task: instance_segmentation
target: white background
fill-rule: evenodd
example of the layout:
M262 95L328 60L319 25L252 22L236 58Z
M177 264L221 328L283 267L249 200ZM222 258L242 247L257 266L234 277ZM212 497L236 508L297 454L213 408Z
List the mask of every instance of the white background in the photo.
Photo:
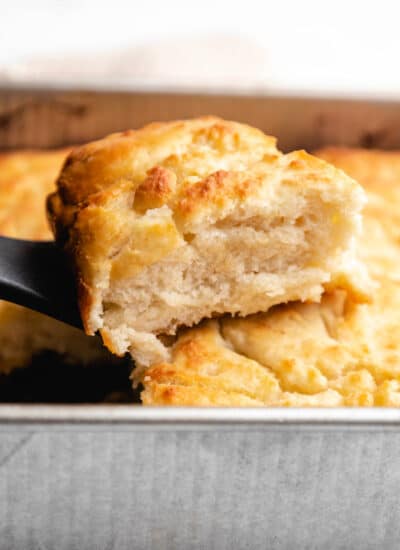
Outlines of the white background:
M7 79L62 79L109 79L115 82L157 81L185 85L237 85L241 87L275 87L308 90L400 95L400 2L386 0L370 2L337 0L333 2L308 0L242 1L204 1L150 0L133 1L53 0L0 0L0 75Z

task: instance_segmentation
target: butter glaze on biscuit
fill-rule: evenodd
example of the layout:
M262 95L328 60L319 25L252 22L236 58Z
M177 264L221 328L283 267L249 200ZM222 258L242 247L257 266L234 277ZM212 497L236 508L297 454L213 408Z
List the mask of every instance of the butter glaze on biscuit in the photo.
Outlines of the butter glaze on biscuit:
M191 120L152 124L140 130L116 134L74 150L68 158L57 184L57 192L49 198L48 209L58 239L72 259L77 277L81 313L87 334L100 332L106 345L115 353L121 355L128 351L141 366L168 360L171 352L158 335L174 334L180 325L190 326L205 318L228 313L242 316L266 310L276 304L294 300L318 302L325 284L345 286L356 291L359 282L354 276L353 240L360 227L360 211L364 201L364 192L351 178L325 162L301 151L284 155L277 150L274 138L248 126L211 117Z

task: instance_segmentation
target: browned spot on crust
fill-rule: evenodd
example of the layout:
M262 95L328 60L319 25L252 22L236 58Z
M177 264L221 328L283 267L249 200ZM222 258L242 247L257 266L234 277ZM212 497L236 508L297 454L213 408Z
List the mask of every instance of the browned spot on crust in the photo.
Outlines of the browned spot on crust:
M223 170L219 170L194 186L188 189L188 195L195 199L196 197L203 198L207 198L211 196L215 191L221 188L224 184L225 179L229 173Z
M253 191L255 187L260 185L261 180L255 175L251 180L243 173L228 172L223 170L219 170L201 181L189 186L184 190L183 197L178 203L177 210L184 215L192 214L195 210L200 209L205 204L212 204L222 207L226 200L243 200Z
M146 211L147 209L160 207L167 202L168 198L175 192L176 182L176 177L173 172L161 166L156 166L147 172L148 177L140 184L135 193L134 208L140 212Z
M184 196L180 202L179 207L183 212L190 212L195 209L199 202L215 200L215 198L219 195L219 191L224 187L225 179L230 176L225 170L220 170L205 178L205 179L190 186L185 189Z
M168 387L166 387L162 390L161 395L162 393L162 397L167 403L173 401L176 393L176 388L172 386Z
M175 374L175 368L170 365L171 364L166 363L162 363L155 366L150 369L146 372L146 376L148 376L152 381L156 380L160 381L165 378L170 380Z
M194 339L190 339L179 343L175 350L186 357L189 364L194 364L201 358L207 355L207 350L204 345Z

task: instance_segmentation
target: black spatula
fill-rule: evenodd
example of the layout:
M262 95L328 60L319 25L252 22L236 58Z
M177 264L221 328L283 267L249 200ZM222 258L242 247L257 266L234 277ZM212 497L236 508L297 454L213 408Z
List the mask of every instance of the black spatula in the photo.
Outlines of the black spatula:
M78 328L82 328L82 324L78 310L75 288L71 273L66 264L62 253L53 242L29 241L4 237L0 237L0 299L12 302L40 312Z

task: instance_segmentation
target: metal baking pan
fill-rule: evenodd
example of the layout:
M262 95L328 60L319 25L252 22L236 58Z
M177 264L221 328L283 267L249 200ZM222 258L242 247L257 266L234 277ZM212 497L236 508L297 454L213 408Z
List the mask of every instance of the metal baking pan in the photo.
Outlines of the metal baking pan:
M142 408L136 405L15 405L0 405L0 550L25 548L44 549L229 549L398 549L400 545L400 410L392 409L208 409ZM400 148L400 103L389 101L256 95L97 91L0 89L0 150L29 147L52 147L89 140L113 131L140 126L145 122L211 113L247 122L278 136L281 149L304 147L310 149L326 144L362 145L367 147Z

